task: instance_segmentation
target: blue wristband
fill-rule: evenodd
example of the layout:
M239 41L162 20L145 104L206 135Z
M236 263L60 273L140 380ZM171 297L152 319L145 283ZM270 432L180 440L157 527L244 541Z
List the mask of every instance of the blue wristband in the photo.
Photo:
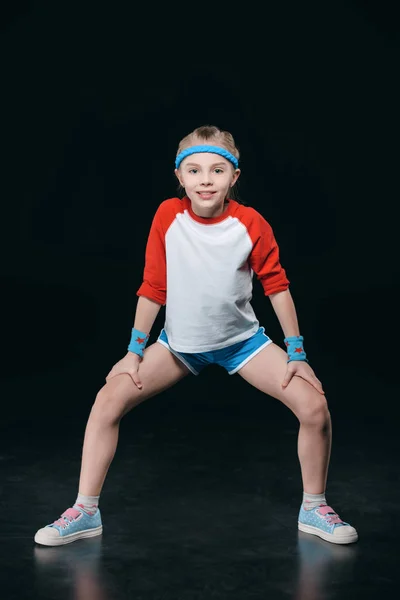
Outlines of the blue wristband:
M303 340L304 340L303 336L291 336L293 337L288 337L283 340L287 348L288 358L287 363L294 361L304 361L309 362L306 356L303 345Z
M128 346L128 350L136 354L143 358L143 352L149 338L150 336L134 328L132 328L131 338L130 342Z

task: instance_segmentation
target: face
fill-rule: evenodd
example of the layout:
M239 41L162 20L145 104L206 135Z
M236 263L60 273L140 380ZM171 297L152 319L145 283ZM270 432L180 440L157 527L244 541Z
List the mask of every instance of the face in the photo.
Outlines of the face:
M240 174L240 170L235 168L228 160L217 154L204 152L190 155L184 159L175 173L180 183L185 189L186 194L191 201L192 209L198 216L207 217L216 217L223 213L224 209L224 201L229 194L229 190L237 180Z

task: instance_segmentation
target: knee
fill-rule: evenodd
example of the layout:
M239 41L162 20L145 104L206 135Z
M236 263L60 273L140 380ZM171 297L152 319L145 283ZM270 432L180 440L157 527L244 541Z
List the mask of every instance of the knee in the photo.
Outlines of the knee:
M93 404L90 415L90 419L102 425L113 425L119 423L124 413L123 408L118 400L117 395L111 391L106 386L97 393L94 404Z
M324 430L329 430L331 420L326 398L317 392L308 396L302 404L299 419L300 423L307 426L314 427Z

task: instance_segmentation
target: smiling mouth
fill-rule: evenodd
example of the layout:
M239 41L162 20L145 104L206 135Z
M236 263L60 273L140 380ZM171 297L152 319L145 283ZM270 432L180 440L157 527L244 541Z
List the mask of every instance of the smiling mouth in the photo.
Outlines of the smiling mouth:
M197 192L200 197L207 197L207 198L212 196L215 192Z

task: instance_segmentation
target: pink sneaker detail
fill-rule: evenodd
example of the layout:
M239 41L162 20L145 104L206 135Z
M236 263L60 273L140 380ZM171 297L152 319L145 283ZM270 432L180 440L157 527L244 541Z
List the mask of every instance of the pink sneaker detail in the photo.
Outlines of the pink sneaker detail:
M336 512L329 506L325 505L320 505L318 508L318 512L326 519L329 524L338 524L343 523L342 519L338 516Z
M64 530L67 525L68 521L77 520L77 519L82 517L83 516L81 512L73 508L69 508L61 515L60 519L56 520L53 524L53 525L62 527Z

